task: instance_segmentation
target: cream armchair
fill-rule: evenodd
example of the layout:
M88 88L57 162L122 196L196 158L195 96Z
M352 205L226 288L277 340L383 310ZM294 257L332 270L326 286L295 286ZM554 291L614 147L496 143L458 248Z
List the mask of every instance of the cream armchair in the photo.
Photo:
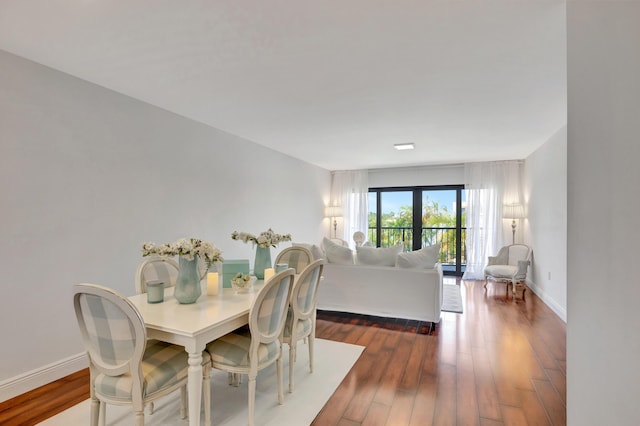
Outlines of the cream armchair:
M512 287L512 293L515 295L520 293L523 299L526 288L523 283L526 279L527 270L530 263L531 249L529 246L522 244L513 244L501 248L496 256L488 256L488 264L484 271L485 279L485 289L489 279L506 282L507 292L510 284Z

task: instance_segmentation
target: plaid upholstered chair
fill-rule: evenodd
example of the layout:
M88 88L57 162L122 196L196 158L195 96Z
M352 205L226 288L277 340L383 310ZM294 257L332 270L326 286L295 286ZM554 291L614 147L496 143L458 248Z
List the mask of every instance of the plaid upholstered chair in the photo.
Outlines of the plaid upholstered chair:
M276 256L275 264L287 264L289 268L293 268L296 274L300 274L304 268L306 268L314 259L312 252L307 248L299 246L292 246L284 249Z
M183 347L157 341L147 342L146 329L142 318L133 304L127 299L113 290L93 284L79 284L74 287L74 306L83 342L88 354L90 370L91 425L105 424L106 412L105 403L120 405L132 405L135 417L135 426L144 426L144 408L145 404L186 386L188 373L188 355ZM204 352L203 357L204 384L203 389L206 422L210 422L210 357ZM186 417L185 402L184 396L181 400L181 418Z
M310 371L313 372L313 359L315 332L315 318L317 295L317 291L324 265L324 260L320 259L315 261L305 268L295 282L291 295L290 302L290 306L286 320L282 342L289 344L289 392L293 392L294 380L294 365L296 358L296 349L298 341L308 338L309 360Z
M156 256L150 256L144 258L138 267L136 272L135 279L136 293L147 293L146 283L153 280L159 280L164 282L164 287L171 287L175 286L179 269L178 263L172 258Z
M283 389L282 358L282 348L281 339L288 307L291 287L293 282L294 270L290 268L276 274L268 281L264 285L256 296L249 313L249 331L244 328L228 334L208 344L206 348L210 355L213 368L219 369L234 374L248 374L248 425L253 426L255 422L255 406L256 376L259 371L276 362L278 386L278 400L280 404L284 403Z

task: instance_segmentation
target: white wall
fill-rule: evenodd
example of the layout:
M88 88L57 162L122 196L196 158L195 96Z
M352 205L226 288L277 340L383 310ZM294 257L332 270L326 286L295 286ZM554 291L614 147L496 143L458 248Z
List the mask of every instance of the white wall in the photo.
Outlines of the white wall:
M369 170L368 176L370 188L379 187L418 186L427 185L443 185L464 184L464 165L457 164L455 165L441 165L417 167L377 169Z
M569 1L567 5L568 53L568 316L567 339L567 423L573 426L606 425L640 425L640 369L637 364L640 359L640 308L640 288L636 268L640 254L638 216L640 209L640 167L638 163L640 154L640 1Z
M567 130L564 126L542 146L525 159L523 188L528 217L524 221L524 239L533 249L532 261L527 278L527 285L566 322L567 316L567 265L567 250Z
M296 241L318 242L327 231L329 222L323 218L323 204L328 201L330 177L329 172L250 142L20 58L0 50L0 139L1 147L0 166L0 260L1 264L0 285L0 401L12 395L1 384L36 375L38 371L83 351L72 308L71 285L84 281L110 286L130 296L134 291L134 272L141 259L140 246L145 241L164 243L183 237L199 237L221 247L226 258L253 258L252 246L229 239L233 230L257 233L271 227L278 233L291 233ZM42 377L45 382L58 377Z

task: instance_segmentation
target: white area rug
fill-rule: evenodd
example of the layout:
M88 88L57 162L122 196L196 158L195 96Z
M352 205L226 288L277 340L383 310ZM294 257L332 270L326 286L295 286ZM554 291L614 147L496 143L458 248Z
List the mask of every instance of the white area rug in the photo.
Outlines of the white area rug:
M463 313L463 307L461 295L461 290L459 285L453 284L448 284L444 283L443 286L443 304L441 309L442 311L458 313Z
M256 424L261 425L294 426L309 425L325 404L359 357L364 347L320 339L316 339L315 352L314 373L309 373L308 362L308 347L302 342L298 343L297 358L294 376L295 389L293 393L288 393L288 346L284 344L285 352L283 366L285 404L279 406L277 398L276 369L274 364L260 372L257 379L256 400ZM233 425L243 426L247 424L247 381L245 376L242 384L238 387L228 386L226 373L213 370L211 383L212 391L212 425ZM180 391L176 392L156 401L154 415L145 414L145 425L188 425L188 420L179 419L179 399ZM41 423L41 425L55 426L85 425L89 424L89 401L87 400ZM121 406L107 405L106 418L106 425L133 425L133 417L130 406ZM204 412L201 416L201 424L204 424Z

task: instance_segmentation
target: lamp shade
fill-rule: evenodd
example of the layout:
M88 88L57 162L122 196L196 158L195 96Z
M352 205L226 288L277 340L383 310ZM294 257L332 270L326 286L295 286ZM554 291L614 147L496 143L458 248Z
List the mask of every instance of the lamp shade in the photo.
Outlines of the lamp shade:
M341 217L342 215L342 207L340 206L326 206L325 209L325 217L329 217L332 218L337 217Z
M520 219L525 217L524 206L521 204L513 203L515 204L508 204L503 206L503 219Z

